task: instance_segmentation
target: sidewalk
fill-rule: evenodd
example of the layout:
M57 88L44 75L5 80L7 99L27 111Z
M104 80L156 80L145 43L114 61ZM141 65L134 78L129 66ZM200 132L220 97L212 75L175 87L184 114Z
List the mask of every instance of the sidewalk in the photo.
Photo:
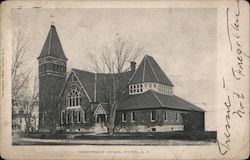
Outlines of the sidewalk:
M67 139L44 139L24 138L16 138L14 139L13 140L13 145L178 145L216 145L216 142L208 141L198 141L178 140L87 140Z

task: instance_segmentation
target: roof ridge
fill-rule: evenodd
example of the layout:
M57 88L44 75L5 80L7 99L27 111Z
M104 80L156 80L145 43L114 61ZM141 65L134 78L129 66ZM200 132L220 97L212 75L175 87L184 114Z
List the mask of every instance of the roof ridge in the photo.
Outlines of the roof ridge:
M94 74L96 73L84 70L73 68L70 69L72 70L76 70L77 71L90 73Z
M145 65L146 67L145 63L146 64L145 60L146 62L146 57L145 55L144 62L144 66L143 73L143 77L142 82L144 82L145 78Z
M89 96L88 92L86 91L85 87L80 80L76 73L72 70L71 72L74 74L77 79L77 80L80 84L86 95L90 102L92 101L90 97Z
M133 78L135 74L138 71L138 67L135 72L135 70L128 82L128 85ZM139 66L138 66L139 67Z
M163 104L158 97L156 96L155 91L154 91L150 89L150 90L158 101L163 108L164 106Z
M81 72L85 72L93 74L102 75L117 75L131 72L132 71L128 71L117 73L97 73L85 70L75 68L71 68L72 70L76 70Z
M48 55L50 55L51 45L51 39L52 35L51 37L52 33L52 28L50 28L49 35L49 42L48 46L49 44L48 51Z
M149 59L147 58L150 66L158 82L159 82L158 76L156 74L153 68Z

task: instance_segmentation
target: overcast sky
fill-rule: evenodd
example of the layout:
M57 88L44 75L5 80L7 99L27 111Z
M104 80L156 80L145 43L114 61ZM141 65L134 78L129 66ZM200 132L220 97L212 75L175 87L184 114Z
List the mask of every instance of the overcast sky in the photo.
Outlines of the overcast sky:
M37 59L43 46L51 24L51 14L55 16L53 19L66 56L69 59L68 64L68 69L73 68L87 69L89 66L88 49L111 44L117 34L125 38L129 38L143 46L145 50L145 54L151 55L157 62L175 86L175 95L179 96L210 112L216 110L216 41L216 9L162 9L12 9L12 16L13 28L18 26L22 28L29 37L30 43L28 50L29 58L29 64L26 66L33 66L33 73L37 75ZM136 61L138 66L143 56Z

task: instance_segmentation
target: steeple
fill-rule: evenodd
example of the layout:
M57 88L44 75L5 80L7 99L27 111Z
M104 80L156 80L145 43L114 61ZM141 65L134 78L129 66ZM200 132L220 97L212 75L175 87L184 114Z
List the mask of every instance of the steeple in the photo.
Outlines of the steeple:
M67 59L63 51L55 26L51 25L49 32L41 52L40 56L38 57L39 71L39 131L43 132L47 132L54 131L57 125L59 125L59 116L57 110L57 104L58 98L62 89L63 89L66 78Z
M51 26L45 42L43 48L39 57L37 58L39 59L50 56L51 57L58 58L62 60L67 60L66 56L65 55L56 30L56 27L52 24Z

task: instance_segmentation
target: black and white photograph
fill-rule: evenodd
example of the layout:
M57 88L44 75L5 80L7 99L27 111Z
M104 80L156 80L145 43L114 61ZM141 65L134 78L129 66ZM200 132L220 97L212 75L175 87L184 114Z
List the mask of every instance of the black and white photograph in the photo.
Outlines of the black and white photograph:
M8 30L10 46L9 65L10 85L10 127L9 134L11 147L38 147L50 149L46 147L77 147L79 154L91 154L84 148L127 147L146 147L143 151L132 150L128 151L134 158L143 154L150 154L150 147L206 147L216 148L216 152L222 156L231 151L230 127L230 118L247 118L249 101L247 97L249 91L244 95L232 89L228 88L234 84L228 75L222 76L221 67L227 63L219 63L222 59L220 47L228 46L228 40L220 42L221 30L218 26L221 13L215 6L209 7L173 7L165 7L151 5L139 6L144 2L127 5L121 1L109 6L100 2L102 8L92 3L79 3L67 8L55 3L45 3L44 7L39 6L39 3L31 5L18 1L9 11L9 26ZM238 31L240 25L233 25L233 20L229 17L241 2L237 1L232 2L236 7L223 11L227 16L228 25L222 29L227 31L232 53L236 44L243 46L242 40L235 41L235 37L241 37L234 30ZM244 68L249 62L249 55L247 51L239 53L238 47L238 63L239 69L232 67L232 74L236 80L247 79L250 75L246 72L250 68ZM92 151L100 154L126 154L120 150L102 151L98 149ZM235 98L239 101L239 110L230 109L231 105L237 104ZM225 96L222 92L223 87L225 92L232 95ZM171 159L179 159L177 154ZM204 158L197 155L192 157Z

